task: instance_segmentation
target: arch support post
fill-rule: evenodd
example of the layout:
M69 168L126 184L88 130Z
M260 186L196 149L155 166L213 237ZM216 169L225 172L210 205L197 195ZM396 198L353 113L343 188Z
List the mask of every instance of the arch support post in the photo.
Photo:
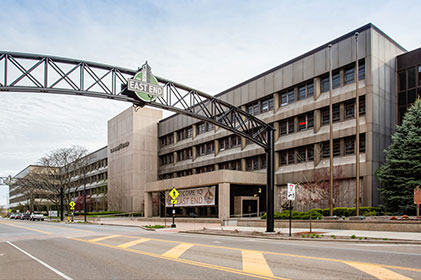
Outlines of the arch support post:
M266 197L266 207L267 219L266 232L274 232L274 129L267 129L267 135L268 147L265 149L266 153L267 176Z

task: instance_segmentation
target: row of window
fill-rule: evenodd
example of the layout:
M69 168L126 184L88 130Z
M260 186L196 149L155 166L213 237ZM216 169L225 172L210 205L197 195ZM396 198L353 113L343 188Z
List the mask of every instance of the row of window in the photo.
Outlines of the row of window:
M399 71L398 76L398 80L399 86L398 84L399 91L403 91L409 89L421 86L421 65L417 66L419 67L414 67L400 71Z
M219 142L219 151L222 151L234 148L241 146L241 137L236 135L231 135L218 140Z
M337 69L332 72L332 90L342 86L355 82L355 63L342 68L344 70L343 79L341 79L341 69ZM330 83L329 73L321 76L321 93L329 91ZM365 79L365 63L364 59L359 61L359 69L358 73L360 81Z
M170 134L160 137L160 146L162 147L173 144L174 142L174 135L175 134L171 133Z
M177 151L177 161L181 161L185 160L192 159L192 148L190 147L191 148L182 149L184 150Z
M223 169L230 170L241 170L241 160L239 159L240 160L235 160L221 163L220 162L218 166L220 170L225 170Z
M101 168L106 168L108 163L107 158L104 159L100 160L90 164L84 167L70 172L70 177L73 177L78 175L82 175L85 173L100 169Z
M246 158L246 170L249 171L264 169L266 168L266 155L261 155L257 156Z
M274 107L274 101L273 96L270 96L258 101L251 103L246 106L246 110L249 114L254 115L258 115L258 114L270 111L273 111Z
M211 142L208 142L201 144L197 146L197 152L198 156L202 156L210 154L213 154L215 152L214 145L214 141L209 141Z
M204 122L202 122L197 125L197 134L199 135L205 133L209 131L213 131L214 129L214 125L210 123Z
M186 128L185 128L178 131L177 132L177 141L180 141L185 139L192 138L192 128L191 126Z
M86 182L86 184L90 184L98 182L107 180L108 178L107 172L102 172L104 173L96 174L97 175L87 177L85 183L83 179L80 179L76 181L70 183L70 187L76 187L83 186Z

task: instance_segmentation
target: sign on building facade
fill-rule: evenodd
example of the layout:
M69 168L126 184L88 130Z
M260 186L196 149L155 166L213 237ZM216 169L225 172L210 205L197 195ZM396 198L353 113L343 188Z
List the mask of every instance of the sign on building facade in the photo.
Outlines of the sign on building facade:
M206 187L186 189L178 190L179 194L177 198L177 203L173 206L178 207L184 207L207 206L215 206L215 196L216 186L212 186L210 187ZM170 191L166 191L165 196L166 194L166 206L171 207L172 205L171 200L173 200L170 195Z

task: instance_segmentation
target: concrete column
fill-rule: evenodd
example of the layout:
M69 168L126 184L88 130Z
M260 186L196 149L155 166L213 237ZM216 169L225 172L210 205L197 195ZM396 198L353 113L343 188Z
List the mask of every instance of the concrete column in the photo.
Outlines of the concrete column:
M314 146L314 165L315 167L320 163L321 159L321 147L319 143L315 143Z
M177 152L173 152L174 164L173 165L175 166L177 162L178 158L177 157Z
M345 105L344 103L340 103L340 121L344 121L345 117Z
M279 121L275 121L273 125L275 130L274 135L274 139L275 143L279 138L280 132L280 123Z
M319 109L314 111L314 132L315 134L319 131L322 124L321 110Z
M148 192L145 192L144 198L145 200L144 209L144 213L145 217L152 217L152 193Z
M280 93L275 93L273 94L274 102L274 113L279 109L280 105Z
M247 142L246 138L242 137L241 138L241 150L242 150L246 147L247 143L246 140Z
M315 79L314 77L314 83L313 81L314 89L314 100L317 100L319 97L321 93L321 82L320 78L316 77Z
M219 164L214 164L214 168L215 170L219 170Z
M298 87L294 87L294 102L297 102L299 93L298 92Z
M280 162L280 153L281 152L278 151L274 152L274 169L275 171L279 168L280 164L279 166Z
M175 144L177 143L177 132L173 132L174 145Z
M219 140L217 139L215 140L214 141L214 154L216 157L219 153L220 149L219 144Z
M228 183L220 183L218 186L219 190L218 209L218 217L221 221L222 222L224 220L228 220L230 216L230 184Z
M243 158L241 160L241 171L246 171L246 160L247 159Z
M197 125L195 124L193 125L192 126L192 139L195 139L197 135Z
M340 86L342 87L344 84L344 72L345 74L344 69L341 69L340 72Z
M192 149L192 159L193 161L196 160L197 156L197 146L193 146Z

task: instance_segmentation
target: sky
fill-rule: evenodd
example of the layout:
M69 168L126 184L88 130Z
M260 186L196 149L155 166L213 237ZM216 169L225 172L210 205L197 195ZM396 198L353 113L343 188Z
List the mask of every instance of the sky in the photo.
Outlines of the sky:
M155 75L187 85L213 95L298 56L342 35L370 22L378 27L409 51L421 46L421 38L417 21L421 12L419 1L280 1L215 0L189 1L185 0L169 1L94 1L63 1L59 0L19 1L0 0L0 25L2 29L0 40L0 50L33 53L81 59L133 69L137 69L147 60ZM36 164L41 157L55 149L79 145L94 151L107 145L107 121L131 105L127 103L91 98L28 93L0 92L0 176L15 175L30 164ZM0 185L0 205L6 205L7 187Z

